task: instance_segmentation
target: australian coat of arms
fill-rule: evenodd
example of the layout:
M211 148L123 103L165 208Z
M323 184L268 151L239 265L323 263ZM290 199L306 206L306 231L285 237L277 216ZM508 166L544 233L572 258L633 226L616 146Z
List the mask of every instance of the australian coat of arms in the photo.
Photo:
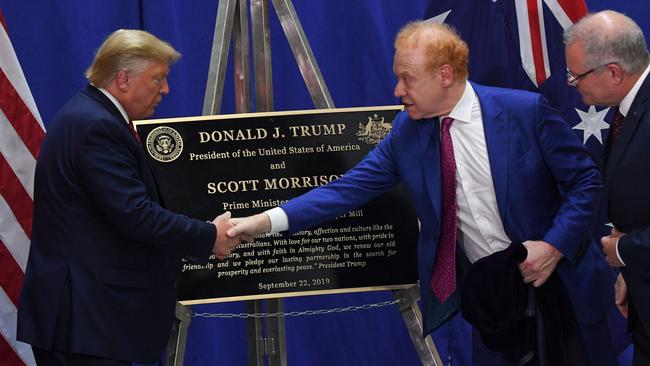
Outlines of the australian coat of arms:
M392 123L386 123L384 117L380 117L376 114L372 114L374 115L368 117L368 121L366 124L362 123L359 123L359 129L356 135L359 137L359 140L371 145L375 145L385 137L390 131L392 127Z

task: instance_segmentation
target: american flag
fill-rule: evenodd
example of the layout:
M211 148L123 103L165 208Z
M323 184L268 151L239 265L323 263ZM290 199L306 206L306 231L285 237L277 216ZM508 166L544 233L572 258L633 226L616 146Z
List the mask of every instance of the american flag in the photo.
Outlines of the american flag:
M45 129L10 40L4 18L0 10L0 89L0 285L0 365L5 366L36 365L29 345L16 341L16 313L26 265L31 237L32 217L33 183L36 161L45 133Z

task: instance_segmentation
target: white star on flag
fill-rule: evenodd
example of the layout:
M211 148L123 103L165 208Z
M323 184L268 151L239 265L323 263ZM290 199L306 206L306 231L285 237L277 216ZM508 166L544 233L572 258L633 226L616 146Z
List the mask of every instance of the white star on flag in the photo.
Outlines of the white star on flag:
M430 22L442 24L450 13L452 11L450 10L447 11L442 13L434 17L432 17L428 19L425 20Z
M581 110L575 107L575 109L581 119L581 122L575 125L572 129L583 130L583 144L586 144L587 141L592 135L596 137L602 146L603 143L601 129L609 129L609 124L604 121L604 117L608 112L610 108L606 108L600 111L596 111L595 106L592 105L587 112Z

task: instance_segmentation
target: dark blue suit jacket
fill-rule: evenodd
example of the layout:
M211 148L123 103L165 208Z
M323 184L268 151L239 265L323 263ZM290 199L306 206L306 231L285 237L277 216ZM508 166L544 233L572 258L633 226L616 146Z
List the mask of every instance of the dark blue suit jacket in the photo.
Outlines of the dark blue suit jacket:
M611 304L611 276L601 253L589 235L589 226L596 208L602 181L598 169L573 131L540 95L528 92L472 85L480 102L491 171L501 220L510 239L520 243L527 240L545 240L561 251L565 257L557 268L570 295L579 322L587 324L602 320ZM409 193L421 225L418 247L418 267L426 334L432 331L459 307L458 292L444 304L439 304L429 287L430 279L440 232L441 198L439 142L439 127L436 119L412 120L403 112L396 117L390 134L356 166L339 179L288 202L282 206L289 218L290 232L296 232L342 214L360 205L401 182Z
M612 147L605 167L605 197L607 202L609 215L615 227L627 234L619 240L618 248L621 257L627 266L620 269L629 289L629 326L634 331L639 331L638 327L645 327L645 334L650 335L650 173L648 169L650 156L650 77L647 77L638 92L625 119L617 141ZM645 344L644 349L650 349L650 344Z
M207 260L216 239L215 225L170 212L162 207L154 178L145 160L144 151L131 134L123 117L107 97L90 84L62 108L50 125L37 162L35 177L34 216L31 245L18 312L18 339L41 348L139 362L151 362L158 359L166 344L174 317L175 297L175 279L180 267L181 255Z

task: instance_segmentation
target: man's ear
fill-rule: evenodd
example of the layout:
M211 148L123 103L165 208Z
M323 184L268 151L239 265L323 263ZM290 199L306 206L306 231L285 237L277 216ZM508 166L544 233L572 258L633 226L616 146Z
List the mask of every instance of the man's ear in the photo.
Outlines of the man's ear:
M124 92L128 91L130 83L130 78L129 73L125 70L120 70L117 74L115 78L115 81L117 86L120 90Z
M438 73L443 87L447 87L452 85L454 81L454 70L452 66L448 64L444 64L439 67L439 69Z
M614 84L618 85L622 83L624 78L624 74L623 70L620 65L613 63L609 63L611 64L606 65L607 69L607 71L605 71L609 73L611 79Z

